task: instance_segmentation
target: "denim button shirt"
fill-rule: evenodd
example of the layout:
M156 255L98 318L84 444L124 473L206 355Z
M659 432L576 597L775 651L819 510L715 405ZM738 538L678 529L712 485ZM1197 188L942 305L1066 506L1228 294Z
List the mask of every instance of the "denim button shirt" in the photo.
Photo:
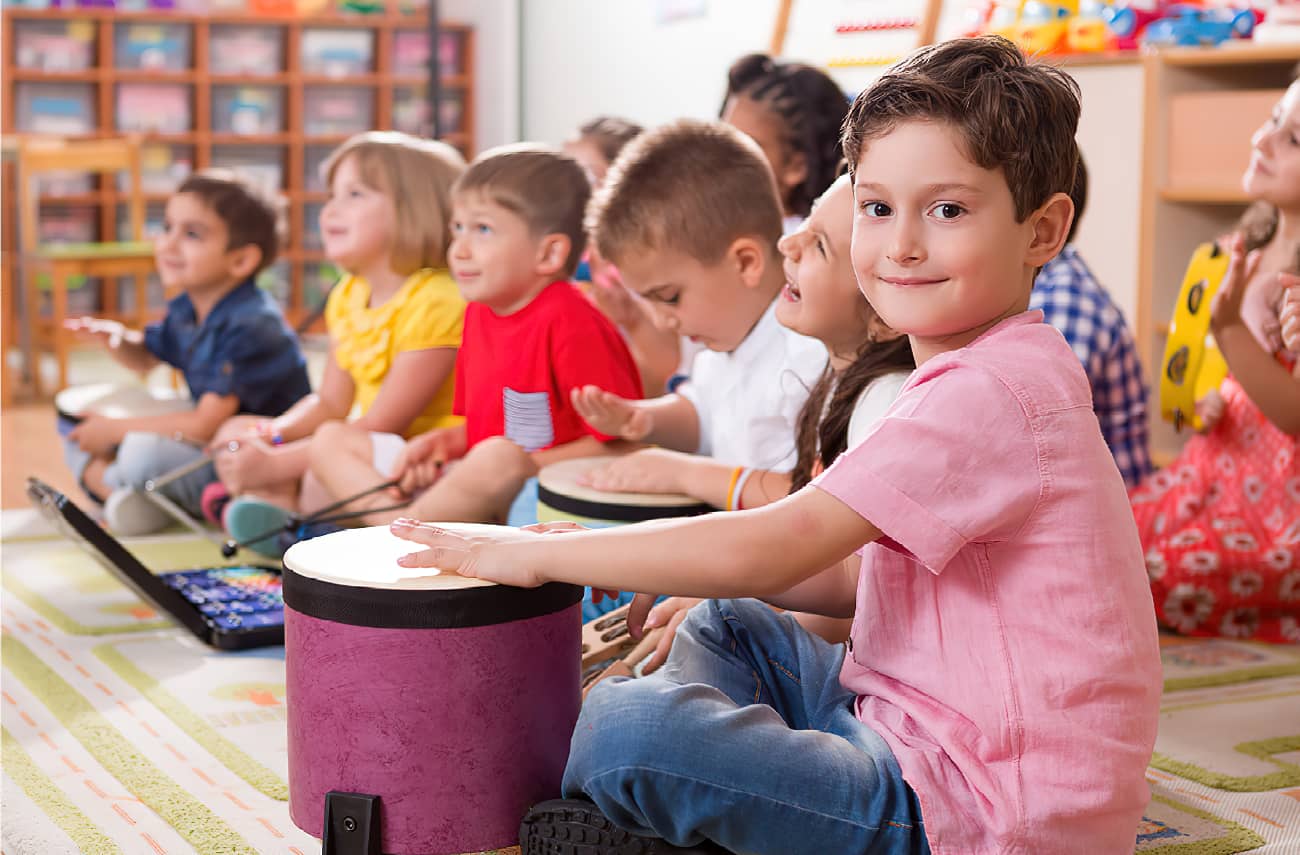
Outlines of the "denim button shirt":
M194 306L188 294L182 294L170 301L163 322L147 326L144 333L144 345L157 358L182 371L193 400L197 401L206 393L238 396L240 412L270 417L279 415L311 390L305 361L295 333L289 328L277 304L249 278L223 297L201 325L197 321Z

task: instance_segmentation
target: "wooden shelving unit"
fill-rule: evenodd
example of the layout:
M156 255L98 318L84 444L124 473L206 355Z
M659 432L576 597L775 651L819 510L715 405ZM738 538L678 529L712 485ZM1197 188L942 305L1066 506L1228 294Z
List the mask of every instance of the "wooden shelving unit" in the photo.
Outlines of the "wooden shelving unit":
M428 17L405 2L388 0L383 11L367 14L335 10L300 17L231 12L196 14L165 10L142 12L85 8L4 8L1 46L5 91L0 127L6 138L29 134L94 137L138 133L144 138L150 224L157 222L170 187L191 170L224 165L277 185L288 202L290 245L262 283L276 294L295 324L319 305L336 275L318 251L315 216L326 195L313 172L330 150L356 131L393 128L427 136L434 132L429 90L435 65L442 99L438 135L470 157L474 154L474 34L470 26L439 21L439 44L431 45ZM50 232L42 238L100 240L116 239L122 220L116 187L97 184L78 186L74 182L65 193L43 193L43 214L50 211ZM4 247L17 246L12 217L4 217ZM5 252L4 288L14 283L13 253ZM164 297L156 284L150 299L161 307ZM93 311L93 292L78 296Z
M1187 437L1176 434L1171 425L1161 421L1156 394L1167 326L1188 260L1195 246L1230 231L1249 202L1238 182L1249 161L1251 135L1266 119L1272 104L1285 89L1300 58L1300 45L1257 45L1242 42L1213 49L1171 49L1144 56L1145 105L1141 199L1141 227L1136 328L1140 351L1153 391L1151 446L1157 462L1166 462L1176 454Z

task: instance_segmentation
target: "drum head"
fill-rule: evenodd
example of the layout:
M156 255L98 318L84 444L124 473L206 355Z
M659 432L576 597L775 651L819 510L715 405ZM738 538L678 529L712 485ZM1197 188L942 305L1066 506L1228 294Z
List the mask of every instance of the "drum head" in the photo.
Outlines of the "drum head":
M704 513L713 509L693 497L680 494L664 494L607 492L580 485L578 479L593 470L610 463L617 458L609 457L590 457L566 460L552 464L541 470L538 477L539 489L563 497L588 503L616 506L632 506L651 509L663 509L702 508ZM584 515L597 517L602 516L598 513ZM674 514L661 514L667 517Z
M304 577L346 586L416 590L448 590L495 585L493 582L466 577L432 568L408 568L397 565L397 558L424 549L420 544L395 537L386 525L340 531L294 544L283 557L285 567ZM441 528L467 534L518 533L517 529L505 526L440 523Z
M185 410L192 407L192 402L181 394L167 390L152 389L141 385L121 385L110 383L69 386L55 395L56 410L60 416L76 421L92 413L113 418L121 418L150 416Z

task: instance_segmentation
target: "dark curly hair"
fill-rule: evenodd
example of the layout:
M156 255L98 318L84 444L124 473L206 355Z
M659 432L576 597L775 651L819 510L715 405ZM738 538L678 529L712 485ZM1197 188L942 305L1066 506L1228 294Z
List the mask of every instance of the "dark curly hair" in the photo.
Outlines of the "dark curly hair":
M805 217L810 213L813 201L834 182L843 158L840 133L849 105L848 98L835 81L819 69L798 62L779 62L765 54L757 53L740 57L729 69L727 90L720 113L732 97L748 98L764 106L780 119L784 127L786 144L803 155L807 168L807 174L802 184L791 189L783 202L790 212Z

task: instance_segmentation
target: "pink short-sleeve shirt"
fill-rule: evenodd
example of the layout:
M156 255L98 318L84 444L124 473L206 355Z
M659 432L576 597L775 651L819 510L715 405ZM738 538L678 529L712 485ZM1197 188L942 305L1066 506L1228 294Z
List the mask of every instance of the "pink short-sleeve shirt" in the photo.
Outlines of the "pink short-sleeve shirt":
M850 646L840 678L857 695L857 716L889 743L909 784L918 793L930 847L941 853L1129 853L1149 794L1144 775L1155 740L1161 677L1155 617L1136 529L1122 482L1093 412L1087 378L1060 333L1043 323L1041 312L1028 312L1002 322L964 348L934 357L918 368L886 416L813 484L846 504L885 533L863 553Z

